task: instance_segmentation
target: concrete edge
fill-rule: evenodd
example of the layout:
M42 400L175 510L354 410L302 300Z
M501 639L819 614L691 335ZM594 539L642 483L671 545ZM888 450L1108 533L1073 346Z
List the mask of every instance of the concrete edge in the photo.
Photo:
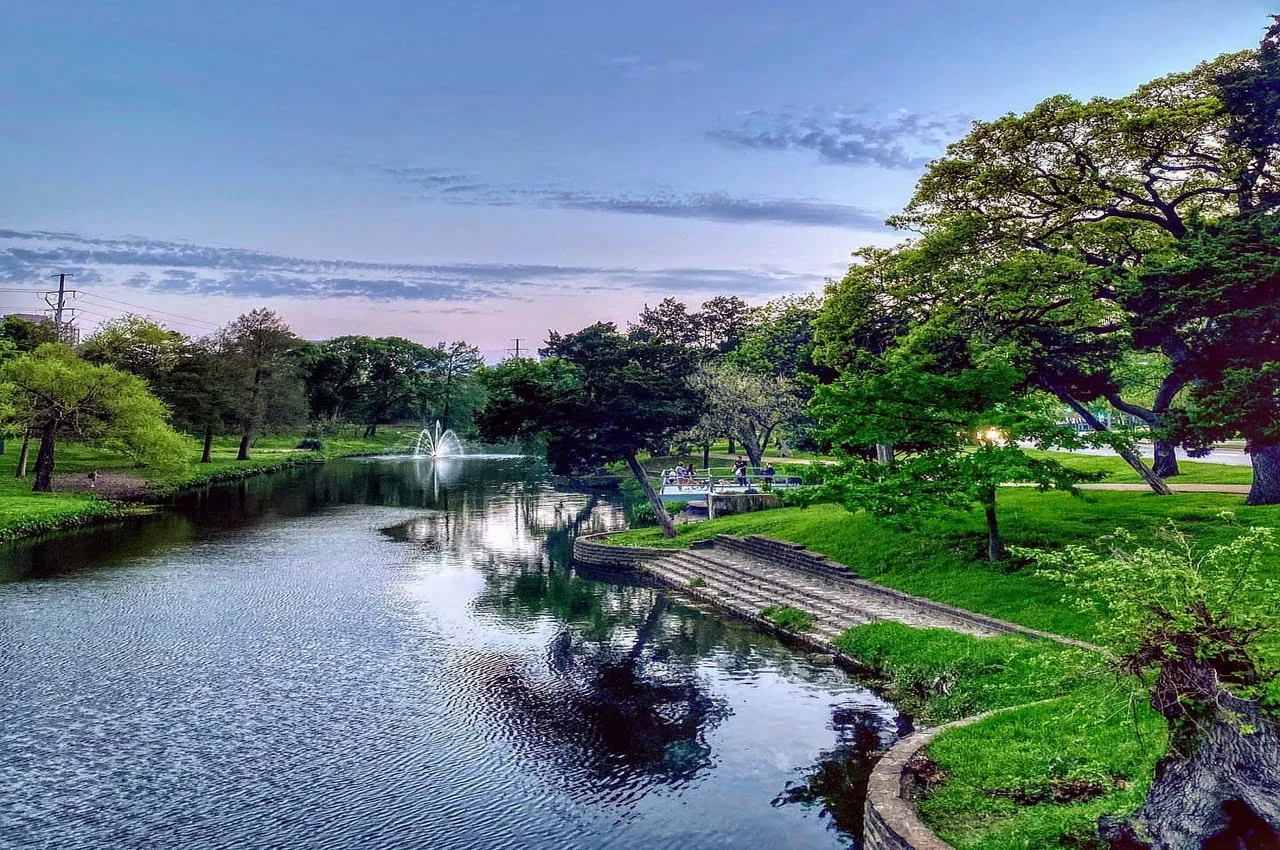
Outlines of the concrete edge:
M1039 630L903 592L862 578L850 566L834 560L823 554L810 551L801 544L760 535L748 535L763 540L782 545L798 554L805 554L850 572L848 578L841 579L856 585L859 589L968 622L980 627L1007 634L1018 634L1034 638L1050 640L1058 644L1091 651L1102 651L1100 647L1086 642ZM610 545L605 541L611 532L575 538L574 557L589 564L619 566L638 566L646 557L664 557L683 550L648 547L629 547ZM625 557L607 553L627 552ZM579 551L579 541L584 544Z

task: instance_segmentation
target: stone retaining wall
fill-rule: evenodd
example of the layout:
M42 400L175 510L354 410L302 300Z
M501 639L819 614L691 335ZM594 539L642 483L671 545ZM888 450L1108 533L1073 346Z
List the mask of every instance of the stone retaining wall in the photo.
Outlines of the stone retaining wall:
M725 535L716 535L716 546L732 551L737 551L760 558L764 558L801 571L842 579L858 578L857 574L847 566L833 562L825 555L809 552L802 544L755 535L740 537Z
M639 567L644 561L671 555L674 550L649 547L634 547L606 544L610 532L598 534L579 536L573 540L573 556L575 560L595 566L618 567Z
M718 494L712 494L715 501L715 513L717 517L779 508L784 506L781 497L773 493L745 494Z

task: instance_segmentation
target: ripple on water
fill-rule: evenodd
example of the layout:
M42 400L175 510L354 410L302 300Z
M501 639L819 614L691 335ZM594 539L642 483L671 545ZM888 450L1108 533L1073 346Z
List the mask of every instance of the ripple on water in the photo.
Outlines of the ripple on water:
M832 668L820 668L739 623L720 621L646 588L584 580L563 562L569 521L586 511L590 497L553 492L526 467L487 463L436 481L409 464L352 463L216 490L166 524L5 555L18 564L43 564L30 580L0 582L0 678L6 686L0 750L0 848L16 848L576 848L824 847L847 843L806 796L807 777L827 760L866 758L867 734L887 740L893 711Z

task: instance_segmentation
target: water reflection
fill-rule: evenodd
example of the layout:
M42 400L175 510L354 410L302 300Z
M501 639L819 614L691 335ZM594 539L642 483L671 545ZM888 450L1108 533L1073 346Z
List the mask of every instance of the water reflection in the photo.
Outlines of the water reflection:
M537 463L484 461L442 470L409 461L331 463L189 494L161 516L5 551L0 561L0 659L10 722L0 728L0 793L9 803L0 825L0 847L555 847L818 847L857 843L834 825L856 833L870 754L893 737L894 711L836 670L818 665L744 625L709 614L633 579L579 569L570 562L573 534L617 526L618 506L591 494L554 491Z

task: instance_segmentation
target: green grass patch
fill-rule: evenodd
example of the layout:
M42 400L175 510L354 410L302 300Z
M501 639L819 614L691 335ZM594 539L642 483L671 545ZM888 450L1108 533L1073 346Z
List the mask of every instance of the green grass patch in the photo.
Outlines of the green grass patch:
M1028 450L1027 454L1035 457L1055 460L1070 468L1088 472L1101 472L1107 474L1106 483L1143 483L1137 473L1119 457L1098 456L1060 452ZM1254 479L1251 466L1233 465L1203 461L1191 461L1179 460L1179 475L1169 478L1168 482L1172 484L1229 484L1250 485Z
M813 626L814 620L812 614L790 606L774 606L764 607L760 613L761 617L773 623L781 628L796 632L809 631Z
M1095 837L1098 816L1130 813L1140 805L1158 759L1166 745L1163 720L1148 707L1135 688L1112 677L1100 654L1013 635L982 639L943 630L919 630L892 622L851 627L836 642L842 651L883 672L885 693L903 710L934 724L990 711L1003 710L976 723L944 731L926 749L934 782L918 805L923 819L945 840L962 850L1007 850L1065 846L1088 847Z
M1037 575L1033 564L990 564L983 559L985 540L982 515L961 512L921 522L911 529L897 528L865 514L852 514L835 505L818 505L808 508L790 508L742 514L677 527L677 538L665 541L656 529L638 529L610 535L609 543L677 548L721 534L741 535L756 534L797 542L848 566L866 578L897 589L1042 630L1096 642L1094 623L1065 601L1062 585ZM1072 543L1091 543L1118 527L1131 529L1142 539L1151 539L1171 518L1190 531L1204 545L1232 540L1239 530L1221 522L1219 513L1232 509L1240 524L1280 527L1280 507L1247 507L1239 495L1186 493L1164 498L1141 492L1090 491L1079 497L1025 488L1007 488L1000 493L1002 529L1010 545L1055 549ZM1273 558L1262 566L1267 575L1280 578L1280 559Z
M199 464L201 446L194 440L187 441L189 464L163 473L139 467L127 457L96 447L72 443L59 443L55 452L55 475L85 475L92 470L128 473L144 482L151 498L160 498L178 489L245 477L292 466L342 456L380 453L408 446L412 438L409 429L383 429L373 438L345 437L325 439L323 451L297 450L300 434L268 435L255 440L249 461L235 461L239 438L225 437L215 440L212 464ZM15 475L21 440L9 439L0 458L0 542L126 515L138 510L82 492L35 493L31 491L37 445L31 446L27 477L18 480Z

